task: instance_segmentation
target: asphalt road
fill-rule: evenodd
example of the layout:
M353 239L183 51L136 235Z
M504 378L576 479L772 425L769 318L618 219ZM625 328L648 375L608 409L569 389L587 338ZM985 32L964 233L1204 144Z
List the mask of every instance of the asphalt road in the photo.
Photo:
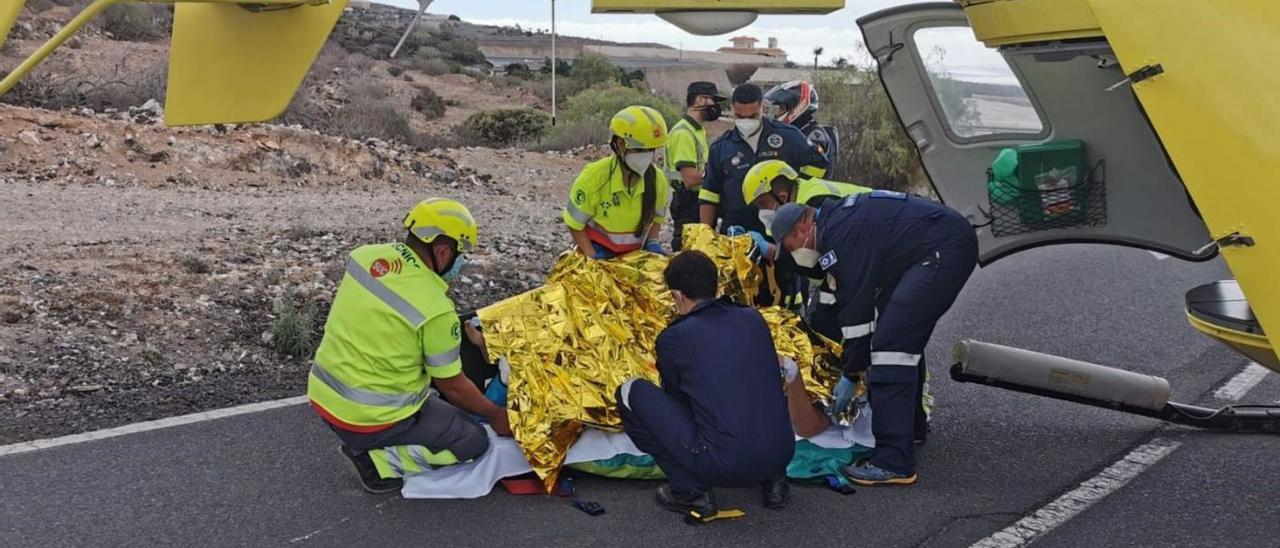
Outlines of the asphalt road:
M946 375L950 346L961 337L998 342L1168 377L1179 401L1212 404L1211 392L1243 368L1245 361L1190 329L1182 314L1182 297L1187 288L1229 276L1221 263L1189 264L1135 250L1090 246L1064 246L1026 252L979 271L935 335L929 356L938 403L932 438L922 452L919 484L909 488L862 489L847 497L819 487L797 487L787 511L763 510L752 489L719 491L722 506L739 506L749 514L744 519L692 528L651 503L652 483L585 478L577 482L580 494L607 507L607 515L592 518L569 507L562 498L513 496L500 492L472 501L416 501L367 495L356 487L336 452L333 438L304 405L0 458L0 546L48 545L429 545L613 545L712 544L777 545L799 541L818 546L967 546L1011 524L1098 473L1136 447L1158 437L1182 444L1136 479L1040 539L1044 545L1273 545L1277 537L1275 478L1280 477L1280 437L1209 434L1148 419L951 381ZM1243 400L1268 404L1280 400L1280 379L1270 375Z

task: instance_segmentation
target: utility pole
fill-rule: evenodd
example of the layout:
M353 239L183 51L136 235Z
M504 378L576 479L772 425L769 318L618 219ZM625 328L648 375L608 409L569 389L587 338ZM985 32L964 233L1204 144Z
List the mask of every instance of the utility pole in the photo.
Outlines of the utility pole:
M400 40L390 54L389 58L395 58L407 39L414 30L418 22L429 6L435 0L419 0L420 8L406 29Z
M551 92L551 118L552 126L556 126L557 116L557 68L558 63L556 47L556 19L555 0L550 0L551 4L552 31L551 62L551 73L552 77Z

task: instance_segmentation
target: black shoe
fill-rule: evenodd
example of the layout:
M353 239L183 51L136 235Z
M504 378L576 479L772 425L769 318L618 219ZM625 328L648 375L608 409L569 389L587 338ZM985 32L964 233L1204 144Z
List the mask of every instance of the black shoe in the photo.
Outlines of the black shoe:
M712 516L718 513L718 508L713 493L709 490L704 491L696 490L685 492L677 492L672 490L668 484L664 484L657 489L655 497L657 504L667 510L680 513L696 512L699 516L706 517Z
M350 465L363 489L372 494L384 494L399 491L403 486L403 480L399 478L393 478L387 479L381 478L371 458L367 452L353 453L344 446L340 446L340 451Z
M761 484L764 506L769 509L783 509L789 504L789 484L785 475L778 478L767 481Z

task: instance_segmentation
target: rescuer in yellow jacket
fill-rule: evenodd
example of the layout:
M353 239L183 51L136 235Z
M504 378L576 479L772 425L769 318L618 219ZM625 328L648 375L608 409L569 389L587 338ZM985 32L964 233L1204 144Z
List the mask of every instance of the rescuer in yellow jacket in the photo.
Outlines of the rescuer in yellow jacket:
M698 223L700 219L698 194L701 188L709 153L709 146L704 124L718 120L722 113L722 103L727 99L712 82L699 81L688 84L686 100L687 110L685 115L670 128L664 156L664 171L673 188L670 213L673 224L671 250L681 251L683 245L682 232L684 224Z
M831 198L840 198L855 194L870 192L872 188L848 183L838 182L817 178L801 178L798 172L786 163L779 160L769 160L755 164L748 172L743 181L743 194L746 202L757 208L759 219L766 227L770 226L775 210L786 203L796 202L813 207L819 207L822 201Z
M610 121L612 156L587 164L574 183L562 217L579 251L589 257L604 259L641 249L660 254L666 254L657 238L665 218L670 187L667 179L654 163L657 149L666 145L668 130L662 115L652 108L633 105L617 113Z
M475 248L478 232L476 222L465 206L453 200L434 198L418 203L402 222L407 233L404 243L361 246L350 253L308 380L308 396L313 407L339 437L342 453L351 462L364 489L374 493L392 492L402 487L401 477L435 467L471 460L483 455L489 444L486 432L470 415L484 417L499 435L511 436L506 410L490 402L462 372L460 349L463 327L446 290L465 262L463 253ZM480 335L467 325L467 336L477 341ZM448 401L432 394L433 385Z

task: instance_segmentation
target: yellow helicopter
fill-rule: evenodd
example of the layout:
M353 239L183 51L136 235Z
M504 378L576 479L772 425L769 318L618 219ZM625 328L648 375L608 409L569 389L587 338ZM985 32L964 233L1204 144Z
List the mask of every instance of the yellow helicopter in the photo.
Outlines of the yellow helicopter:
M959 0L898 6L857 20L885 87L940 199L968 216L979 235L982 265L1029 248L1062 243L1091 242L1132 246L1195 262L1222 256L1236 278L1190 289L1186 297L1188 321L1197 329L1272 370L1280 371L1280 362L1266 334L1280 329L1280 286L1267 281L1280 264L1280 227L1273 217L1280 192L1280 141L1271 135L1280 124L1280 103L1271 98L1280 78L1263 60L1280 56L1280 4L1272 0ZM176 4L165 116L170 126L268 120L283 111L346 5L346 0L169 0ZM1280 410L1255 405L1208 409L1168 401L1170 385L1164 379L1033 352L972 341L960 341L951 377L1208 428L1275 431L1280 425ZM830 13L844 7L844 0L592 0L595 13L653 13L693 34L721 34L748 25L761 13ZM0 83L1 95L96 14L124 0L96 0ZM958 98L947 60L934 54L947 49L965 51L968 60L980 59L987 83ZM10 0L0 8L0 41L16 19L25 0Z
M1280 105L1273 98L1280 76L1249 61L1280 56L1280 4L1271 0L1241 0L1225 3L1192 0L960 0L896 6L857 20L885 88L941 200L968 216L979 236L982 265L1028 248L1062 243L1091 242L1138 247L1190 261L1207 261L1221 254L1236 278L1191 289L1186 296L1187 318L1194 327L1271 370L1280 371L1280 362L1266 335L1268 326L1280 331L1280 287L1267 281L1280 264L1280 229L1274 218L1280 198L1280 142L1273 135L1280 122ZM1038 353L973 341L958 342L953 378L1210 428L1271 431L1280 428L1280 409L1247 405L1213 410L1169 402L1169 383L1164 379ZM595 12L654 12L696 34L710 10L807 13L839 8L838 2L725 1L712 3L644 0L594 0ZM986 83L958 94L959 74L965 70ZM1007 153L1003 174L996 159Z

